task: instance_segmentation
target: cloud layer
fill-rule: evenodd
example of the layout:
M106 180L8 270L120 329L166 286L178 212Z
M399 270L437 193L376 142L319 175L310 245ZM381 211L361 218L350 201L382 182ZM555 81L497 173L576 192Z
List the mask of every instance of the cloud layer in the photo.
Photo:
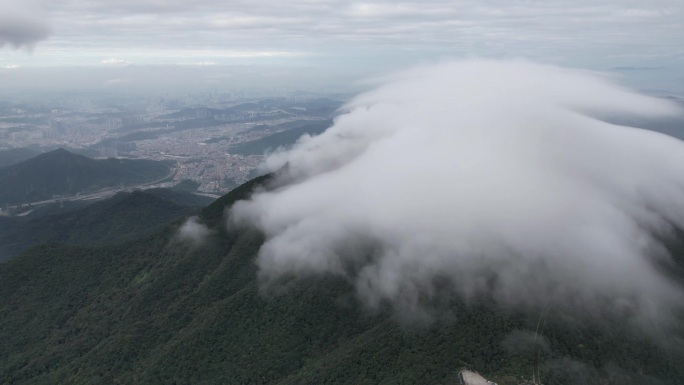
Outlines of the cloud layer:
M272 168L289 164L280 189L258 193L233 207L233 219L259 227L268 237L258 257L261 278L266 285L285 277L332 273L352 279L361 298L371 307L388 303L411 313L444 293L455 293L467 300L490 298L505 306L537 307L550 305L594 316L607 313L645 323L665 321L683 299L681 289L661 274L657 267L671 263L658 236L670 234L674 227L684 228L684 143L674 138L649 131L604 123L598 116L664 116L682 113L667 101L632 93L596 74L520 61L492 61L472 60L419 68L390 77L382 85L353 99L332 127L318 137L301 139L291 152L274 155L267 161Z
M17 58L0 58L0 64L93 65L112 56L139 64L177 64L192 61L214 61L223 65L250 64L361 67L375 74L397 66L471 55L494 57L520 57L567 65L604 69L619 66L663 66L677 71L677 75L666 74L668 82L681 75L683 47L680 38L684 22L684 4L670 0L600 2L584 0L556 0L549 2L526 2L459 0L352 1L334 0L327 1L289 0L275 3L267 0L237 1L199 0L190 2L149 0L131 1L96 0L92 1L68 0L58 1L36 0L54 23L56 32L48 47L30 61L21 61Z

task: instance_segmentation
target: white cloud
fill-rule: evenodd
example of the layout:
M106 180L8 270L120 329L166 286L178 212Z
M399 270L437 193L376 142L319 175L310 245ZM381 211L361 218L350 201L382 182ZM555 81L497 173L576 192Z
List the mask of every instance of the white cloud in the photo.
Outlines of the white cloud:
M100 61L100 64L107 65L127 65L131 64L129 61L121 59L114 58L110 58L108 59L104 59Z
M404 3L356 3L351 6L348 11L348 15L352 17L387 18L407 16L413 17L430 15L435 16L442 16L451 13L454 7L448 7L444 6L436 7L425 7L418 3L414 4Z
M177 234L178 240L190 242L196 245L203 244L211 233L211 230L207 228L204 224L200 223L199 218L194 216L187 219L179 229Z
M385 84L354 99L332 127L318 137L301 139L291 152L273 155L268 161L272 169L288 163L287 185L277 190L258 193L233 207L234 218L256 225L268 237L257 258L263 282L275 282L288 275L337 274L352 279L361 298L372 307L387 302L412 313L447 289L467 299L486 297L506 306L544 306L550 302L557 309L599 318L606 314L622 316L626 321L667 322L674 308L683 304L682 289L661 274L654 265L670 263L658 235L669 235L673 225L684 229L684 142L658 133L605 123L594 116L627 115L652 117L682 113L667 101L632 93L593 73L523 62L471 60L420 68L387 78Z
M105 87L111 87L119 85L128 83L128 81L124 79L118 78L114 78L116 79L111 79L104 82L103 83L102 85Z

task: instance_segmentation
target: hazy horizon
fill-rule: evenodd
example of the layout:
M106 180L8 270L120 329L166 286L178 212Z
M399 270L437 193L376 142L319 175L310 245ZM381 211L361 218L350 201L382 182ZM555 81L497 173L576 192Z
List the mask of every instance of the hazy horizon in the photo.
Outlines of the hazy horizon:
M64 2L0 0L0 83L5 94L25 92L90 90L100 92L136 91L157 92L168 88L199 89L251 87L268 90L297 90L323 92L355 92L366 89L358 84L393 71L465 58L500 59L524 59L542 63L611 73L629 86L640 90L684 94L684 44L680 41L684 28L684 5L664 0L650 2L646 8L641 2L628 0L598 3L586 1L523 2L429 1L324 2L299 0L274 4L263 1L225 3L213 0L191 2L123 1Z

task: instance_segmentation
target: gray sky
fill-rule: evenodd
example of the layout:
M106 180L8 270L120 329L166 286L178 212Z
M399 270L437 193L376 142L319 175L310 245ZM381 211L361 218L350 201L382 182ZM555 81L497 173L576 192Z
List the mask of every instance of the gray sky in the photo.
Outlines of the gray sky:
M35 0L31 5L25 0L0 0L0 70L41 66L81 66L110 67L132 65L177 65L188 66L243 65L305 67L338 67L356 73L373 74L414 64L464 57L525 58L548 63L603 70L619 67L636 67L642 72L670 72L664 76L670 82L681 77L684 66L684 2L679 0L619 1L556 0L542 1L487 1L465 0L391 1L289 0L285 1L245 0L165 0Z

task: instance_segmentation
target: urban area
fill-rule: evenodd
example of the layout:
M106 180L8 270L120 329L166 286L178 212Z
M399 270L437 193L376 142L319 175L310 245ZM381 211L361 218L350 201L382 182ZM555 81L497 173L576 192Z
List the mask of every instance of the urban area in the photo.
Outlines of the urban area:
M331 124L331 119L342 104L341 97L314 95L292 95L269 98L247 98L230 94L202 93L202 94L152 98L67 98L68 102L48 101L0 102L0 149L26 148L41 152L59 148L97 159L113 157L167 161L172 165L173 175L162 182L145 187L170 187L184 181L195 182L198 192L219 196L253 177L265 154L290 146L300 135L320 133Z

